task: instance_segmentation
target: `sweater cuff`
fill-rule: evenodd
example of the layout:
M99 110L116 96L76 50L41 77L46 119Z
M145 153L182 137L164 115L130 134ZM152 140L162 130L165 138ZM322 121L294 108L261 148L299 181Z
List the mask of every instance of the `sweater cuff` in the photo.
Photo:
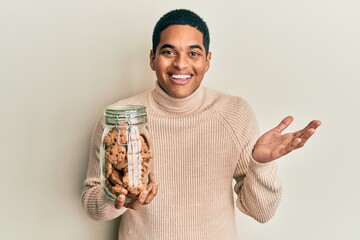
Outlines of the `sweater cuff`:
M251 157L249 164L249 170L254 174L258 176L265 177L269 175L272 175L273 171L276 171L276 165L275 161L270 162L266 163L260 163L256 161Z

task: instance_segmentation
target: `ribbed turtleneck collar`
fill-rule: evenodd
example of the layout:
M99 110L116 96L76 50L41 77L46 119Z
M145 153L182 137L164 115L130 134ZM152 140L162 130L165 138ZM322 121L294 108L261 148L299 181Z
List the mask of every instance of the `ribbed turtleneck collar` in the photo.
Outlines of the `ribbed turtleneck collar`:
M152 92L152 96L154 101L152 107L156 110L166 115L168 114L177 115L183 115L192 114L200 111L203 106L204 102L205 93L205 89L201 84L192 94L185 98L174 98L169 95L162 89L157 81L155 87Z

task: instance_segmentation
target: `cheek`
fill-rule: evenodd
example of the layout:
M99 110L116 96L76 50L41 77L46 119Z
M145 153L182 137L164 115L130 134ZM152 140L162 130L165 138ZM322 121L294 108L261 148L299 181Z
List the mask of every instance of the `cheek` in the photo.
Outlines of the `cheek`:
M200 63L196 65L195 68L197 72L197 74L201 75L205 74L205 73L207 69L206 65L204 64L206 63Z
M155 62L155 70L157 73L158 74L163 74L163 73L168 65L165 61L159 60Z
M207 67L207 63L205 58L201 58L197 59L198 60L192 62L193 67L197 69L199 71L205 71L206 67Z

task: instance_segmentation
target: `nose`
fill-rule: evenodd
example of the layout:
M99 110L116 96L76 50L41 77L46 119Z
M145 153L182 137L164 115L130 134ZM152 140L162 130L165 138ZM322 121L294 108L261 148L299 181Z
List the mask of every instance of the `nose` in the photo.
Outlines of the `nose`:
M180 70L185 69L188 67L188 61L187 56L184 55L184 54L181 54L177 55L173 62L173 66L178 69Z

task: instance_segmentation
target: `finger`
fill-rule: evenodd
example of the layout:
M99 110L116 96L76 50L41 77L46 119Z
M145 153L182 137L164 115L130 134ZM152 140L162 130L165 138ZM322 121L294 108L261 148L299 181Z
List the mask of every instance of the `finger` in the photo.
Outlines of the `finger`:
M290 152L300 147L300 146L303 142L301 138L296 138L286 147L288 148L286 148L288 152Z
M153 184L156 183L155 176L152 172L149 172L148 176L149 180L148 181L148 185L147 190L151 192L152 188L153 188Z
M293 120L293 117L292 116L288 116L286 117L274 128L272 129L274 130L281 133L281 132L289 126Z
M321 121L317 120L312 120L308 125L311 127L309 128L314 128L315 129L321 125Z
M141 192L137 200L132 203L128 205L125 205L126 207L131 208L135 210L137 210L141 208L148 194L148 191L147 190L143 190L145 191Z
M156 183L155 176L151 171L148 176L149 176L148 191L151 191L145 200L144 204L149 204L156 195L158 190L158 184Z
M115 203L115 208L118 209L119 209L123 206L124 206L125 201L125 197L124 195L120 195L116 198Z
M315 130L315 129L321 125L321 122L317 120L314 120L310 122L306 127L301 130L297 132L296 137L301 137L302 139L303 135L308 134L308 130L309 130L313 131L311 129ZM310 135L311 137L311 134Z
M306 131L302 137L297 137L293 138L293 139L286 148L286 151L290 152L296 149L303 147L307 141L313 134L315 131L315 130L311 128Z
M158 183L154 183L150 192L146 199L145 198L144 204L149 204L157 194L158 190Z
M149 176L148 174L149 180L149 184L153 182L156 182L154 173L153 172L149 172Z
M315 129L311 128L312 129L308 129L301 137L301 141L300 144L298 144L296 148L299 148L305 145L305 144L309 139L315 132Z

